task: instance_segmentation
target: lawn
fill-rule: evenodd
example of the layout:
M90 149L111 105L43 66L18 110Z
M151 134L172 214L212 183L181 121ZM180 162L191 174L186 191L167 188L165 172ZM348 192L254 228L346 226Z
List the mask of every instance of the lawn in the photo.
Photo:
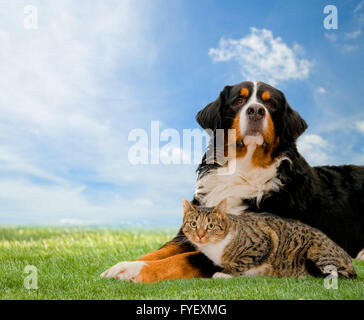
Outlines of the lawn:
M199 279L167 281L154 284L138 284L118 281L114 279L100 279L100 273L112 265L123 260L132 260L152 250L156 249L174 235L175 230L107 229L50 228L16 227L18 228L0 227L0 299L364 299L364 262L354 261L358 276L355 280L339 280L337 290L324 288L324 279L310 277L299 279L276 279L265 277L256 278L210 279ZM35 265L38 273L38 290L24 288L24 268L28 265Z

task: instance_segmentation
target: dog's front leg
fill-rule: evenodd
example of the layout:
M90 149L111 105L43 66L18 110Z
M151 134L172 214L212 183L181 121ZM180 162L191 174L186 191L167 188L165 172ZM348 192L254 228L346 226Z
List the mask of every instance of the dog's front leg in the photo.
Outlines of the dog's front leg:
M210 277L218 270L201 252L193 251L174 255L170 257L159 260L155 260L120 262L104 272L101 276L107 278L115 278L121 280L127 280L135 282L143 282L148 283L166 280L201 277Z

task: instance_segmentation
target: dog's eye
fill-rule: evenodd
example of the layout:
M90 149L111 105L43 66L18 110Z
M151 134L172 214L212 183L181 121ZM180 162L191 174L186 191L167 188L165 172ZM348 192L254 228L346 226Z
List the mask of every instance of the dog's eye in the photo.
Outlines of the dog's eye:
M243 104L245 102L246 98L242 97L237 98L234 102L234 106L239 106Z

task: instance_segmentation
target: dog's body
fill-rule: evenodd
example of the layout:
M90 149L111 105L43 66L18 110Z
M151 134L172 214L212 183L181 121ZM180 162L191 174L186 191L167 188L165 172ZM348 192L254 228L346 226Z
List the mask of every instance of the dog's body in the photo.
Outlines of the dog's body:
M213 206L226 197L231 199L232 205L229 212L234 213L243 211L266 212L272 213L282 217L296 219L315 227L321 230L342 247L354 258L364 246L364 167L352 166L332 166L310 167L298 153L290 156L291 162L283 161L272 178L267 183L266 189L263 184L258 188L250 188L243 183L239 184L239 176L233 176L229 182L226 176L216 176L216 169L209 169L203 172L199 178L197 183L202 186L196 191L194 203L208 207ZM245 190L248 196L243 195ZM214 187L209 188L209 183ZM256 194L252 195L254 189Z
M305 121L289 106L283 93L276 89L262 82L243 82L234 86L226 86L216 101L209 104L197 114L197 120L203 128L212 132L211 141L217 141L216 129L223 129L224 134L230 129L234 129L234 138L223 145L223 154L226 160L223 164L218 157L217 143L213 143L213 155L205 155L198 170L197 186L193 203L209 207L217 205L222 199L227 198L228 204L227 212L234 214L242 214L246 211L267 212L283 217L296 219L321 230L354 257L364 246L364 166L335 166L311 167L297 151L296 140L307 127ZM180 231L177 236L158 250L134 262L126 262L116 265L105 272L103 276L136 281L152 282L167 279L198 277L208 277L218 270L216 266L190 244ZM237 152L230 158L227 148L233 143Z

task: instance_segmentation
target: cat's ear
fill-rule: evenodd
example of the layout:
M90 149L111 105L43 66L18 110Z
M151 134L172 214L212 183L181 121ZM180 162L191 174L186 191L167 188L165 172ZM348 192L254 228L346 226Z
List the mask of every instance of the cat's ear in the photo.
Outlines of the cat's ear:
M227 205L227 201L228 200L224 199L215 207L216 212L220 215L222 216L220 217L225 217L226 213Z
M186 214L186 213L194 210L194 207L192 203L187 200L188 199L183 198L183 206L184 214Z

